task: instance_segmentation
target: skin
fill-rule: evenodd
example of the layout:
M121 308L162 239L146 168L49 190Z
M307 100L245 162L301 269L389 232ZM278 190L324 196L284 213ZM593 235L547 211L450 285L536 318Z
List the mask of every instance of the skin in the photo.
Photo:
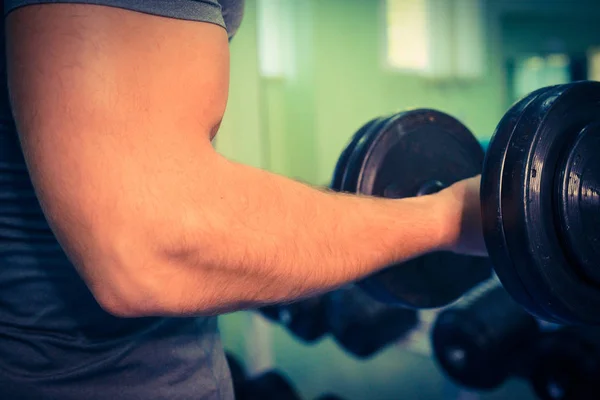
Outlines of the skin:
M225 29L212 24L176 20L102 6L69 4L48 4L19 8L7 17L7 66L11 102L28 168L44 213L60 244L102 307L116 315L129 317L171 315L209 315L295 299L327 291L376 272L388 265L440 249L472 254L485 254L481 231L478 177L457 184L435 195L400 200L378 199L333 193L225 159L210 146L225 110L229 81L229 48Z

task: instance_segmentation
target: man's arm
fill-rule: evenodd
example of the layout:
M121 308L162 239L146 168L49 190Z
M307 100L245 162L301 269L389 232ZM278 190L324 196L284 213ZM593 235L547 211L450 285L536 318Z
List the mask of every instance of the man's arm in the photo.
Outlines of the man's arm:
M124 316L210 314L298 298L331 289L365 276L389 264L450 245L458 233L449 226L459 225L447 205L449 197L435 195L416 199L396 200L373 199L325 192L264 171L228 161L215 152L210 143L224 112L228 88L229 60L226 30L215 25L162 18L108 7L66 4L27 6L10 14L7 21L8 74L12 105L28 167L43 210L57 238L100 304L112 313Z

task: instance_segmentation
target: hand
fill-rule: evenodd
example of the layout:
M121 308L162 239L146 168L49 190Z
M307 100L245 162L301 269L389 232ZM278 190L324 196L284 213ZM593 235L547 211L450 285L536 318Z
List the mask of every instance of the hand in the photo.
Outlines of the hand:
M446 248L450 251L462 254L478 256L487 256L487 251L483 237L483 233L481 216L480 193L480 184L481 176L477 176L456 183L436 194L440 200L445 215L446 231Z

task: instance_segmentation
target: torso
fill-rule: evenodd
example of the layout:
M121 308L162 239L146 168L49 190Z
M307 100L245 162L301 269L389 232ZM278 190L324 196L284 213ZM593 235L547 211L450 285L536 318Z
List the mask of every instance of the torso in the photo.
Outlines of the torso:
M233 399L230 378L219 337L216 318L162 318L120 319L106 313L98 304L65 255L49 227L38 203L25 165L7 98L6 79L2 79L0 103L0 388L3 398L18 399L113 399ZM228 0L221 2L226 23L231 35L240 26L242 5L240 1Z

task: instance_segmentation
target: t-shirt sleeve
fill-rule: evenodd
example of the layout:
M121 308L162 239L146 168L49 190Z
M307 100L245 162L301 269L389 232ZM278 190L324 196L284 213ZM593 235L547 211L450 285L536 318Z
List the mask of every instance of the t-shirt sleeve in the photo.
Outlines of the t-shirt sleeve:
M218 1L214 0L4 0L4 16L8 15L11 11L24 6L37 4L60 3L69 3L99 5L110 6L159 16L203 22L213 23L225 27L221 9Z

